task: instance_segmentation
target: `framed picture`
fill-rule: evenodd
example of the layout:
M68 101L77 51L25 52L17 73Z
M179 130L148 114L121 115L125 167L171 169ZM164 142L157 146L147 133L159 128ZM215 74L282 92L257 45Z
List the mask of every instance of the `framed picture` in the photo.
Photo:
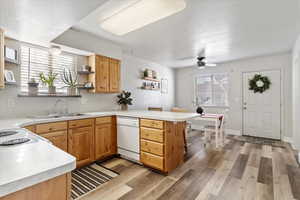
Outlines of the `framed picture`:
M163 93L167 94L168 92L168 80L166 79L161 79L161 93Z
M13 71L7 70L5 70L4 73L4 77L6 82L9 83L15 83L16 82L15 79Z
M12 63L18 64L18 50L16 49L11 48L7 46L5 46L4 52L5 60Z

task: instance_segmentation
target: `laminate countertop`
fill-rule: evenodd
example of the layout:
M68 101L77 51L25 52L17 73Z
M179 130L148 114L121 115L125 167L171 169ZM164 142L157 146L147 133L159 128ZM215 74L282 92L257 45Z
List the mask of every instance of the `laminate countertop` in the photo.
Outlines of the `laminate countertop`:
M76 116L70 116L55 118L51 118L43 116L28 117L22 118L0 119L0 130L18 130L35 141L36 142L29 143L8 147L0 147L0 197L4 196L22 189L50 179L69 172L75 169L76 163L75 157L57 148L41 137L22 128L22 127L37 124L82 119L116 115L117 116L142 118L178 122L185 121L199 116L198 114L192 113L179 113L171 112L149 111L111 111L107 112L99 112L81 113L84 115Z
M135 110L132 111L115 111L97 112L81 113L84 115L76 116L66 116L55 118L51 118L44 116L27 117L23 118L18 118L0 119L0 130L18 128L31 125L44 123L48 123L62 121L75 120L79 119L92 118L108 116L116 115L117 116L130 117L161 120L167 121L178 122L186 121L201 116L196 113L186 113L159 111L151 111Z
M22 137L29 138L31 141L27 143L10 146L0 146L0 197L1 197L20 190L53 178L57 176L65 174L76 168L76 158L54 146L45 139L24 129L13 129L20 133L10 136L1 137L0 142L9 139L13 139Z

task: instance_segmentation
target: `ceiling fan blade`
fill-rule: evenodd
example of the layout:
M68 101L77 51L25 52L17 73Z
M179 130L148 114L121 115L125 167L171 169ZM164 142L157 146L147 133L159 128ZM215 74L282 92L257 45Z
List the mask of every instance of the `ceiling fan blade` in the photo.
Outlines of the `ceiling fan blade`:
M210 63L206 63L205 66L210 67L216 67L217 65L218 64Z

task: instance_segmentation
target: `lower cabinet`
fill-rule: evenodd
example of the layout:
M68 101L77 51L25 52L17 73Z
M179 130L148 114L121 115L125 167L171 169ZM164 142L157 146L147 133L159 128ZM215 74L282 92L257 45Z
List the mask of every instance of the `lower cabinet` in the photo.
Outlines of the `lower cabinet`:
M71 184L71 176L68 172L68 174L62 175L46 181L37 184L16 192L3 197L0 197L0 200L70 200Z
M68 132L66 131L56 131L58 132L53 132L39 135L49 140L52 144L66 152L68 152Z
M113 155L117 153L117 146L116 137L117 139L116 127L115 118L113 117L105 117L101 118L97 118L96 120L95 137L95 159L97 160Z
M87 126L89 127L84 127L69 129L68 138L68 147L69 153L76 157L77 164L77 168L78 167L88 164L94 161L94 126Z
M61 149L73 155L76 159L77 163L77 168L88 164L96 160L103 159L112 155L117 154L117 137L116 118L117 117L113 116L106 117L92 118L76 120L57 122L41 124L23 127L49 140L52 144Z

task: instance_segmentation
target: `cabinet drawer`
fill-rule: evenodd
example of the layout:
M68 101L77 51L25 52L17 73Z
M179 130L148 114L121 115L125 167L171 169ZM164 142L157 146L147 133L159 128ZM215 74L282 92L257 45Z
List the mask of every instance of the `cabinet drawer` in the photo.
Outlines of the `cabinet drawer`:
M146 165L160 170L164 170L164 165L163 158L159 156L154 155L149 153L143 152L141 152L140 159L142 163Z
M50 132L63 130L67 130L67 122L57 122L53 123L43 124L36 125L36 133L39 134L46 133Z
M157 155L162 156L164 155L163 144L155 142L153 142L145 140L142 139L141 142L141 150L145 152L151 153Z
M141 119L140 124L142 127L146 127L159 129L163 129L163 127L164 121L155 120L145 119Z
M77 120L69 121L69 128L77 128L81 127L92 126L94 122L94 119L83 119L81 120Z
M112 121L112 117L99 117L101 118L96 118L96 123L97 125L102 124L111 123Z
M154 129L148 128L143 128L143 127L139 130L141 130L141 138L143 139L159 142L163 143L164 139L164 134L163 130Z

